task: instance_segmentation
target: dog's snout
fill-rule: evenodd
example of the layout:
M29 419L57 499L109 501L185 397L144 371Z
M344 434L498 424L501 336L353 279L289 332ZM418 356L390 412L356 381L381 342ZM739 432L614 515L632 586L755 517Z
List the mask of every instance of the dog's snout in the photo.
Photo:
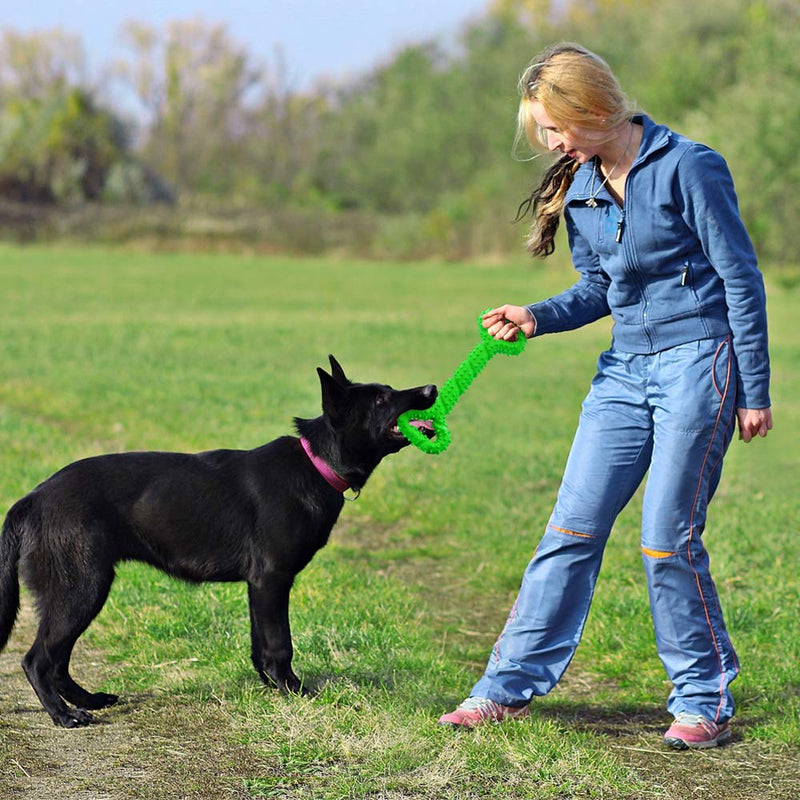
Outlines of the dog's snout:
M436 386L432 384L421 387L419 391L422 399L419 405L423 408L430 408L436 400L438 395L438 390Z

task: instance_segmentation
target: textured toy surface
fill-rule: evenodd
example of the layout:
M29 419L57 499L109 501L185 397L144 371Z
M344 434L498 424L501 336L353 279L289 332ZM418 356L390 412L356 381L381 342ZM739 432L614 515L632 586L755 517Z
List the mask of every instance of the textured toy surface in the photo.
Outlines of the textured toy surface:
M494 339L483 326L482 315L477 319L481 340L458 367L453 375L440 389L437 399L431 408L423 411L412 410L400 416L398 426L400 430L412 444L425 453L436 454L443 452L451 443L451 435L447 425L446 418L456 403L493 356L500 353L508 355L517 355L523 351L526 343L526 338L521 332L515 341L502 341ZM411 421L430 421L433 429L434 437L429 439L424 432L413 425Z

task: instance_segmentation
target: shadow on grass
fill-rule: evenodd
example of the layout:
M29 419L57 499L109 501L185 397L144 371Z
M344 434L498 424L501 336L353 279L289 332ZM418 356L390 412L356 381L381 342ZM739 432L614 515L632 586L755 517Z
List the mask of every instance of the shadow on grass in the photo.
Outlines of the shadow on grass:
M582 703L551 701L535 709L535 713L542 718L551 719L581 732L589 732L612 738L627 738L633 734L640 735L662 734L669 722L669 717L662 707L651 707L643 708L639 705L624 703L602 706Z

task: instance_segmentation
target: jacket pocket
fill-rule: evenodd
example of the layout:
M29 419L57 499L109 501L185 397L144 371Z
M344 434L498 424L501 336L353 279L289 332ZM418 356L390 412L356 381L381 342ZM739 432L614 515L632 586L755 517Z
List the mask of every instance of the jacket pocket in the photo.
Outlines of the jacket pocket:
M701 308L701 302L696 290L697 266L690 260L686 260L683 264L680 277L680 283L682 291L688 292L691 300L691 307L699 312Z
M619 245L616 241L616 236L619 225L620 209L613 203L601 201L594 211L596 219L596 228L595 241L599 252L606 254L612 254L618 251Z
M696 271L691 261L685 260L669 266L662 275L654 305L656 312L653 318L662 321L676 321L684 319L701 317L701 304L695 290Z

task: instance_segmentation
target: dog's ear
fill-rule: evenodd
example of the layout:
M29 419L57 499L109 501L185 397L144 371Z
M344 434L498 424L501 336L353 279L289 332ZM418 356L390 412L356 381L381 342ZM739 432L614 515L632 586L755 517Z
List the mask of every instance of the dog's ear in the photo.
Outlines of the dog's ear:
M341 384L334 376L330 375L321 368L317 368L321 386L322 396L322 405L324 413L333 420L337 419L346 405L346 387Z
M331 376L342 386L346 386L350 384L349 380L346 376L343 369L335 357L332 354L328 356L331 366Z

